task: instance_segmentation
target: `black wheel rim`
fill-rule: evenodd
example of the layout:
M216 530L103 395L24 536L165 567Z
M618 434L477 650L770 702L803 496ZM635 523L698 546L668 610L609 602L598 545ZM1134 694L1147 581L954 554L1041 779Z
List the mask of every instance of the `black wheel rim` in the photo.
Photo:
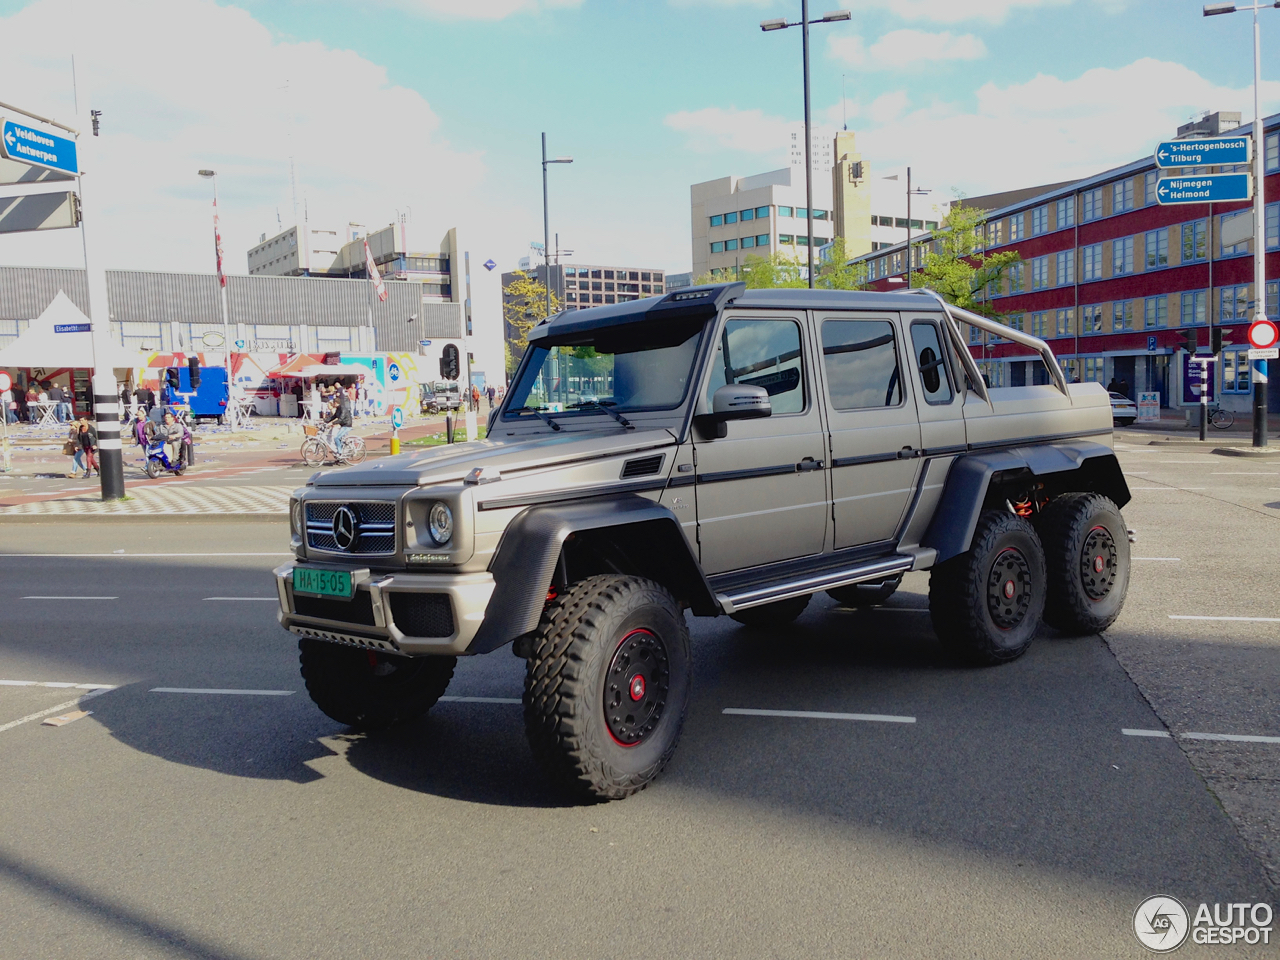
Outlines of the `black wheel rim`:
M1110 533L1105 527L1099 525L1091 528L1084 541L1080 561L1082 585L1085 593L1092 601L1097 602L1106 598L1110 593L1115 583L1117 568L1117 551L1115 542Z
M1033 590L1030 567L1021 551L1011 546L1001 551L993 562L988 580L987 597L988 610L995 625L1002 630L1009 630L1021 623L1029 607Z
M619 746L632 747L642 743L658 726L665 707L670 685L670 670L668 653L660 637L645 628L630 631L621 639L610 662L605 682L603 705L606 723L612 738Z

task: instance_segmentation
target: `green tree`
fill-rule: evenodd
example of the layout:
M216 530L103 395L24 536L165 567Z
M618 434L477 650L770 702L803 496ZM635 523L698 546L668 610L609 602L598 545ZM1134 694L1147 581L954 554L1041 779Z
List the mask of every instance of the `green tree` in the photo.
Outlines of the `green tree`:
M978 314L995 318L1000 316L983 292L989 283L999 283L1010 266L1021 261L1021 256L1015 251L1004 251L992 254L987 252L983 240L983 229L986 222L985 211L963 206L956 202L933 235L933 241L925 246L921 269L910 274L911 286L932 288L949 303Z
M816 267L815 287L837 290L856 290L865 288L865 266L851 263L846 251L845 237L836 237L833 241L827 258Z
M503 316L507 327L508 363L510 373L528 348L527 336L530 330L549 315L547 311L547 288L543 283L519 270L514 273L513 278L503 289ZM551 297L551 315L559 311L560 304L553 290Z

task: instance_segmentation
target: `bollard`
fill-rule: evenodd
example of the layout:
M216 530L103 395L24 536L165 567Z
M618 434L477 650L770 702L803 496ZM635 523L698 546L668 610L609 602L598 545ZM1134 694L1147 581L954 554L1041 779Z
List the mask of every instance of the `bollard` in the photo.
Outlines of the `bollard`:
M398 428L393 427L390 443L390 455L396 455L400 453L400 441L398 435Z
M446 443L451 444L453 443L453 423L452 416L447 413L446 416Z

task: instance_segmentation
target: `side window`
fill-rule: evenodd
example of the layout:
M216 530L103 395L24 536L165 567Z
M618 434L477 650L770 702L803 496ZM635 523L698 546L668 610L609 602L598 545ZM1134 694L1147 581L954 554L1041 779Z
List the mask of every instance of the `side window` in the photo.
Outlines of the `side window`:
M896 406L902 402L903 396L893 326L887 321L826 320L822 324L822 338L824 362L832 408L839 410Z
M712 374L707 392L708 408L716 389L727 384L751 384L764 387L770 396L774 415L801 412L805 407L804 382L799 324L791 320L729 319L723 328L712 365Z
M911 325L911 336L915 358L920 374L924 397L928 404L949 404L953 398L953 393L937 326L928 322L916 322Z

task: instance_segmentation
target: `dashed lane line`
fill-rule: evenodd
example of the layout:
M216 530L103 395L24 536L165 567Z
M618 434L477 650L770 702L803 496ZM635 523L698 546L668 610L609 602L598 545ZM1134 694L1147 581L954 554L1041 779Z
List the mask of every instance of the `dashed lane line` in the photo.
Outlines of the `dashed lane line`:
M79 698L54 706L7 723L0 726L0 734L26 723L52 715L61 713L80 706L89 700L118 688L112 686L107 686L89 691Z
M277 601L278 597L246 597L220 596L218 597L210 597L202 598L206 601Z
M1280 622L1280 618L1258 617L1224 616L1182 615L1169 615L1170 620L1215 621L1248 622Z
M82 595L68 596L52 596L34 595L21 597L24 600L55 600L59 601L68 600L92 600L96 601L109 600L116 600L120 598L113 596L86 596Z
M1131 557L1131 560L1139 561L1166 562L1181 562L1181 558L1175 557Z
M724 708L721 713L729 715L810 719L881 722L890 723L913 724L917 722L915 717L907 716L809 711L756 709L746 708Z
M484 703L518 705L522 704L523 700L516 698L482 697L478 696L443 696L438 699L442 702L469 703Z
M1176 735L1176 739L1185 740L1217 741L1255 743L1271 743L1280 744L1280 736L1220 734L1197 732L1189 732ZM1121 733L1126 736L1152 738L1175 739L1170 732L1162 730L1155 730L1122 728Z
M153 693L211 695L236 695L259 696L286 696L294 694L295 690L265 690L243 689L207 688L178 688L158 687L152 688L147 692Z
M0 686L33 687L61 689L100 690L114 689L116 685L67 682L60 682L0 679Z

